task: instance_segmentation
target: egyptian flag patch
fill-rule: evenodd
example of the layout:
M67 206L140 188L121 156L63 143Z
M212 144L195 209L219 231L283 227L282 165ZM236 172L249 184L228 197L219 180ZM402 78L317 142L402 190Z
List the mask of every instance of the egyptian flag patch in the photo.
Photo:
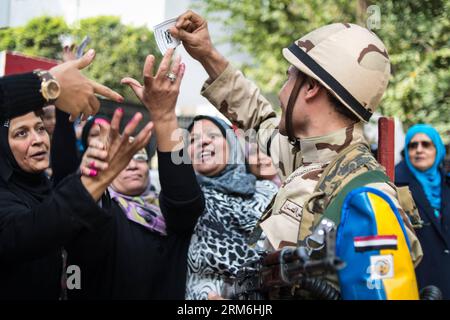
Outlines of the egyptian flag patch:
M396 235L377 235L379 236L374 236L354 237L354 246L356 252L360 252L376 250L381 250L386 249L397 250L397 245L398 243Z

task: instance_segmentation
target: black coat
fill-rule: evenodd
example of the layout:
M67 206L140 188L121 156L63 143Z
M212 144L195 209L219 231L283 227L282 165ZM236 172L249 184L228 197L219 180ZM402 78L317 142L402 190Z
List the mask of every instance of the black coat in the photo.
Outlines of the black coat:
M81 182L79 175L75 174L68 177L52 190L50 183L43 173L34 174L23 171L16 162L9 145L8 138L8 127L2 123L0 127L0 300L7 299L56 299L60 298L62 267L62 246L73 238L77 233L85 228L93 228L102 216L108 214L98 206Z
M198 218L204 209L204 198L191 164L176 165L172 160L172 154L168 152L158 152L158 164L161 187L160 202L161 211L165 219L168 236L162 236L128 219L118 204L107 196L102 198L102 207L108 216L101 216L97 228L82 231L66 245L68 256L68 265L77 265L81 272L81 289L67 290L69 299L184 299L187 267L187 252L192 234ZM54 177L56 181L75 170L78 165L75 154L75 137L67 116L57 110L57 125L54 132L53 147L54 154L59 156L53 158ZM62 154L71 154L65 157L61 162Z
M68 290L68 299L184 299L185 292L187 265L187 254L192 233L198 218L204 209L204 201L202 192L196 180L192 165L188 164L175 165L171 160L171 152L158 152L159 168L162 191L159 198L161 210L164 216L167 228L168 236L163 236L151 231L127 218L122 209L115 200L103 199L102 207L108 208L109 218L99 227L94 230L81 232L67 248L69 265L77 265L81 271L81 289Z
M62 264L61 250L63 245L85 227L93 227L96 220L105 213L93 200L91 196L85 189L77 175L66 178L43 202L31 202L18 190L13 189L6 183L0 180L0 300L7 299L56 299L60 298Z
M417 277L420 288L430 285L434 285L440 288L445 299L450 299L450 179L442 173L442 191L441 210L442 220L440 221L435 217L434 212L419 182L410 171L404 161L396 166L395 179L396 186L409 186L421 217L425 224L423 228L415 230L422 247L424 254L423 259L416 270Z

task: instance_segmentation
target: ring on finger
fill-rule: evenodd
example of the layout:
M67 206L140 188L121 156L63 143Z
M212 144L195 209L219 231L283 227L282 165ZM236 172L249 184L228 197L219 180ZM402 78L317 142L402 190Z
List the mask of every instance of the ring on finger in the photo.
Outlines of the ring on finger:
M173 83L175 82L177 78L176 74L172 73L174 72L170 72L166 74L166 77Z
M91 169L96 169L95 162L93 159L89 164L88 167Z
M89 176L92 177L98 176L96 175L98 174L97 170L94 169L90 169L89 172Z

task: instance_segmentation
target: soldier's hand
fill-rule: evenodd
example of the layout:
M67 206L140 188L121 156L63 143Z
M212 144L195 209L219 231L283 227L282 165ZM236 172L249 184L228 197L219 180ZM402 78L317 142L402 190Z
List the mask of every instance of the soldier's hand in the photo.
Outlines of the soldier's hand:
M95 115L99 109L100 103L95 94L98 94L115 101L120 102L124 100L122 96L109 88L85 77L80 71L91 64L95 57L95 52L92 48L85 55L78 59L66 62L52 68L49 71L57 80L61 88L61 93L55 104L59 109L70 114L72 122L82 113L86 119L89 115Z
M228 64L228 62L214 47L211 41L206 20L194 12L190 10L178 17L176 24L170 29L170 33L176 38L181 40L185 49L191 56L202 64L209 76L211 80L215 79L224 71Z
M195 59L201 61L211 54L214 49L210 37L206 20L194 12L190 10L179 16L175 26L170 29L171 34L182 41L187 52Z

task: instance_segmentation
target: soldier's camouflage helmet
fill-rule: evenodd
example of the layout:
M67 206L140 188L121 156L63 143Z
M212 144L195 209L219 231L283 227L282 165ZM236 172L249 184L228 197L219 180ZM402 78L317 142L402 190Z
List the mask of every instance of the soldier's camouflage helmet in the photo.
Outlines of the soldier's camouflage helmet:
M283 49L283 55L290 63L304 73L318 81L333 94L360 119L367 122L377 107L387 86L390 75L390 61L386 48L380 39L372 32L358 25L346 23L335 23L317 29L302 37L289 47Z

